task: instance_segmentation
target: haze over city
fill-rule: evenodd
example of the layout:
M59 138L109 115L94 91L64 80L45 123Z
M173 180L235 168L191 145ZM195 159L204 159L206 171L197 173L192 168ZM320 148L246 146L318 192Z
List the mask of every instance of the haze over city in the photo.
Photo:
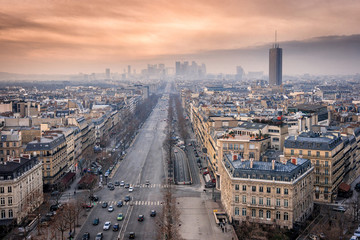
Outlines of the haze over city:
M360 2L348 0L344 1L267 1L263 0L249 1L134 1L130 0L114 1L68 1L62 0L48 1L44 0L24 1L0 0L0 71L13 73L62 74L75 74L81 72L101 72L106 66L120 73L130 63L134 69L141 69L148 63L164 63L168 66L173 66L176 60L193 60L206 63L209 73L234 73L236 65L241 65L247 71L261 71L268 72L268 48L274 43L274 31L278 31L278 41L284 50L283 74L353 74L358 72L360 43L359 14Z

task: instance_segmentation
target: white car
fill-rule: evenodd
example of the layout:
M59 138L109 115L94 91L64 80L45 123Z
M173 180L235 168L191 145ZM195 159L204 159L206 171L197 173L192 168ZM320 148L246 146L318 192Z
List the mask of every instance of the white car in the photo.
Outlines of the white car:
M358 237L357 236L353 236L349 239L352 240L358 240Z
M120 187L124 187L125 183L126 182L122 181L120 183Z
M112 205L110 207L109 205L108 212L110 212L114 211L114 209Z
M134 188L133 190L133 187L129 187L129 192L133 192Z
M109 221L105 222L105 223L103 227L103 230L109 230L111 226L111 222Z
M354 236L359 237L360 237L360 228L359 228L354 232Z

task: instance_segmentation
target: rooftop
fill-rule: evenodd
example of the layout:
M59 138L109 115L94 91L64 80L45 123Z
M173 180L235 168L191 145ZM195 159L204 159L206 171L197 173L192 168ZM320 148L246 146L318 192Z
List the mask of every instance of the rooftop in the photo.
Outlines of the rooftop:
M338 146L338 145L342 143L342 139L340 135L337 133L317 133L310 131L308 132L304 132L302 133L298 136L290 136L286 139L284 144L285 148L298 148L302 149L323 150L331 150Z

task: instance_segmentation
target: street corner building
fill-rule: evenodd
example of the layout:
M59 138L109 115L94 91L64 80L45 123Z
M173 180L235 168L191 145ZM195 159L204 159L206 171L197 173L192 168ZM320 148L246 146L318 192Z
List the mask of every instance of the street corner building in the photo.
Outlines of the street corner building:
M221 199L227 214L230 220L237 224L244 222L249 222L256 223L260 225L270 225L288 229L293 228L295 223L304 221L311 213L313 209L313 168L310 160L299 158L286 159L282 156L279 163L274 160L267 162L241 159L241 156L234 156L234 154L224 154L219 169L221 176L220 187L222 192Z

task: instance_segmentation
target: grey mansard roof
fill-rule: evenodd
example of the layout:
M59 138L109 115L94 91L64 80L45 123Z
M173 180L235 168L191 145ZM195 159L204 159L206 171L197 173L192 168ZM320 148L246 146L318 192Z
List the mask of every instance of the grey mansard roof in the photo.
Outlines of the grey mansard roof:
M289 136L285 141L284 146L287 148L310 149L308 150L331 150L335 148L337 146L342 143L343 139L341 137L338 133L326 133L322 134L311 132L304 132L297 136Z
M47 150L51 150L55 148L61 144L62 143L66 141L64 135L62 134L56 134L58 135L57 137L53 136L53 139L42 137L40 142L39 142L36 140L31 142L27 144L25 151L25 152L38 151Z

